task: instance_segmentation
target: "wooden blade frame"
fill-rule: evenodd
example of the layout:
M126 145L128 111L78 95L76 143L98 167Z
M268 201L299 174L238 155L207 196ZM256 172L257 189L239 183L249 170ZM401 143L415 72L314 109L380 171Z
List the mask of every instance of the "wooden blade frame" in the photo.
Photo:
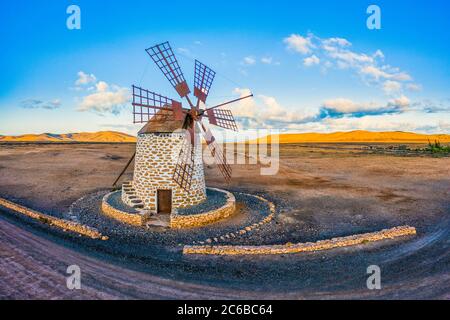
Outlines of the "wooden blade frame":
M232 113L230 110L215 108L217 109L211 109L207 111L207 113L208 119L210 124L218 126L227 129L237 131L239 131Z
M205 102L208 95L214 79L216 72L197 60L195 60L194 86L194 94L198 99L197 104L197 108L200 101Z
M227 163L225 155L222 150L217 143L214 137L209 129L201 122L202 133L206 141L208 147L218 167L226 182L230 183L232 174L232 170L229 164Z
M195 144L192 143L191 134L193 133L189 133L190 129L186 134L185 138L182 145L175 168L173 176L173 180L182 188L186 191L190 190L195 167L195 161L194 163L195 155Z
M146 51L175 89L180 96L181 97L187 97L190 91L175 55L169 43L165 42L146 49Z
M161 120L166 120L169 116L171 117L173 111L174 120L182 120L184 116L181 103L172 99L133 85L132 88L132 93L133 117L134 123L147 123L150 119ZM162 110L166 110L171 112L159 112Z

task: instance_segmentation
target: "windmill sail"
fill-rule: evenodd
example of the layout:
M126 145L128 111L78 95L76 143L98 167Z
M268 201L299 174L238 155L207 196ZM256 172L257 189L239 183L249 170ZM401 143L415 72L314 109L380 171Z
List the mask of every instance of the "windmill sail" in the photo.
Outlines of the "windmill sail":
M181 103L172 99L133 85L132 88L132 95L133 115L134 123L146 123L151 119L160 118L157 120L165 120L164 117L171 116L175 117L176 120L180 120L184 117ZM165 112L160 112L162 110Z
M215 108L217 109L211 109L207 111L207 113L208 119L210 124L218 126L227 129L231 130L238 131L238 129L235 120L231 111L229 110Z
M192 143L192 132L187 131L185 138L183 141L175 168L173 176L173 180L182 188L187 191L189 191L191 187L193 174L194 174L194 168L195 144Z
M180 96L181 97L187 97L190 92L190 90L187 84L182 71L179 65L175 55L169 43L165 42L146 49L146 51L175 89Z
M202 133L206 141L208 147L218 167L226 182L231 182L232 170L229 164L227 163L225 155L222 150L217 143L214 137L209 129L201 122Z
M199 99L197 100L205 103L206 99L208 95L214 79L216 72L197 60L195 60L194 86L194 95ZM198 102L197 105L198 107Z

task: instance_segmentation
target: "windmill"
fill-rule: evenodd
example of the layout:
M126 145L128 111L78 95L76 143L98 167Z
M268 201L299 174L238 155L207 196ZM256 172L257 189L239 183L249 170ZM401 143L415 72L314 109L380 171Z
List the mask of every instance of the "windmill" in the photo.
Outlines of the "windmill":
M114 183L115 186L134 158L136 157L133 181L124 183L122 187L122 201L136 208L142 208L159 213L170 213L173 208L192 206L203 202L206 198L202 157L201 153L200 132L205 140L209 150L225 181L229 182L231 178L231 168L211 131L202 120L208 119L209 124L233 131L239 131L231 111L220 107L254 96L252 94L229 101L207 108L205 104L217 72L195 59L194 74L194 96L198 99L194 105L189 96L191 92L173 51L168 41L146 49L147 53L177 92L180 97L185 99L188 106L184 108L181 102L133 85L132 90L133 122L146 124L139 132L135 153ZM178 155L175 160L167 154L174 152Z

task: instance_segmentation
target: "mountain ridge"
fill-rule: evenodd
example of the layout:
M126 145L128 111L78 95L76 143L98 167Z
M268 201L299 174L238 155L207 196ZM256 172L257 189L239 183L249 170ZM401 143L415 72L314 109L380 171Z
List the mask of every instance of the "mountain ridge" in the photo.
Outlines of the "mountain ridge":
M359 143L428 143L428 141L433 142L436 140L445 143L450 142L450 134L424 134L400 131L388 131L376 132L361 130L353 130L355 131L342 132L342 131L330 133L303 133L279 134L279 144L296 143L352 143L350 142ZM271 142L272 135L251 141L252 143L259 142L266 139Z
M57 134L51 133L31 134L27 134L15 136L6 136L0 135L0 142L136 142L136 137L121 132L115 131L100 131L98 132L83 132L73 133Z

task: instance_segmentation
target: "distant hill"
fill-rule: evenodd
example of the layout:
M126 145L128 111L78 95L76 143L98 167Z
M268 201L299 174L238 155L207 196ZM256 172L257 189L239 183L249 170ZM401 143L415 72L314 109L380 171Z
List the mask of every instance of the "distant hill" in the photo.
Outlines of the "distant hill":
M36 134L29 134L17 136L0 136L0 142L135 142L137 138L124 133L113 131L101 131L99 132L89 133L85 132L81 133L55 134L50 133Z
M450 135L444 134L430 135L399 131L389 132L374 132L359 130L356 131L328 133L310 133L288 134L279 134L279 143L283 144L292 143L352 143L350 142L359 143L428 143L428 139L433 143L436 139L442 143L446 143L450 142ZM268 140L270 141L271 137L269 135ZM262 139L260 139L250 142L255 142Z

